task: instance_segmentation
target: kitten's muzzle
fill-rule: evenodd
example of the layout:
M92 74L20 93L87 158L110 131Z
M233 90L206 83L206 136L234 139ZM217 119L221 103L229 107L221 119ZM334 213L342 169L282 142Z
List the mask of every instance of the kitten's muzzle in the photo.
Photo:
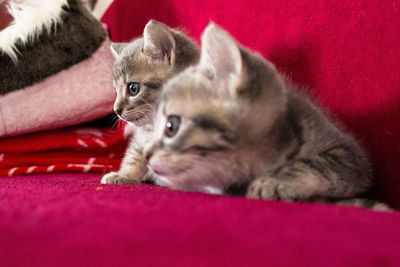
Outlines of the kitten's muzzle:
M123 109L121 108L114 108L115 115L116 113L117 115L121 116Z
M154 154L154 148L153 146L144 150L144 158L146 163L151 171L158 175L162 175L163 173L160 169L159 171L159 166L153 166L151 163L155 164L153 163L155 162L151 162L151 160Z
M143 114L129 114L128 112L124 112L123 110L121 111L118 112L120 113L115 112L120 118L126 121L133 123L138 123L143 120L146 116Z

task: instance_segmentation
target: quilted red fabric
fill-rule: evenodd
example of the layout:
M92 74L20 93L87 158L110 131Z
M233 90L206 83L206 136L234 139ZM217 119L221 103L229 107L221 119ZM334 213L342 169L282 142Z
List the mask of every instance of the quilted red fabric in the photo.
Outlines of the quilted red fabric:
M125 124L121 123L119 127L112 128L108 127L89 127L79 126L73 127L34 133L16 137L4 138L0 139L0 176L13 176L25 174L44 173L77 172L98 172L105 173L111 171L118 170L125 151L127 140L124 134Z
M309 89L322 105L330 110L362 143L367 150L373 163L379 197L400 208L400 120L400 20L400 1L341 1L329 0L325 1L309 0L294 1L290 0L226 0L152 0L142 1L116 0L102 20L109 26L112 41L127 41L142 34L143 27L150 18L159 20L171 26L185 27L190 34L199 40L200 34L209 22L213 21L225 28L243 44L259 52L274 63L296 83Z

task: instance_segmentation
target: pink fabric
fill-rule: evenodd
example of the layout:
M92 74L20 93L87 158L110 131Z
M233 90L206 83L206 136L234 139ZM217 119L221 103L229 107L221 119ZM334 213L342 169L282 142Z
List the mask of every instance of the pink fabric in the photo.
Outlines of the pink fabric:
M89 121L103 116L112 113L112 108L115 97L114 89L112 88L111 71L114 59L110 51L110 41L106 40L91 57L75 65L70 68L48 78L41 82L20 90L15 91L0 97L0 137L7 136L13 136L42 130L53 129Z
M150 19L157 19L171 26L184 26L197 40L208 23L212 20L228 30L243 44L258 51L269 59L298 84L309 88L319 98L322 105L330 109L362 143L370 154L375 172L379 197L396 206L400 207L400 123L400 59L400 1L371 1L355 0L351 1L285 0L191 0L152 0L144 1L116 0L103 18L103 22L108 24L113 41L125 41L142 34L145 23Z
M135 186L99 185L100 174L62 174L58 175L38 175L15 177L0 177L0 266L300 266L330 266L334 267L349 266L400 266L400 213L379 213L364 209L325 205L260 201L170 190L162 187L146 185Z

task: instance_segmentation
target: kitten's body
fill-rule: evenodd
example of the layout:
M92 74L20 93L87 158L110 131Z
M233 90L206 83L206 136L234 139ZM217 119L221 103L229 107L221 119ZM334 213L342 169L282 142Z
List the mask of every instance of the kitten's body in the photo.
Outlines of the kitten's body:
M232 187L243 185L246 187L246 196L251 198L293 200L310 200L345 199L360 196L367 192L372 183L371 168L367 157L355 140L332 123L306 96L291 88L290 84L279 74L273 65L257 55L240 46L229 34L215 25L210 25L202 36L202 51L200 63L184 71L167 82L164 87L157 110L157 119L152 143L146 149L146 156L152 170L160 176L163 183L176 189L195 190L216 193L228 193Z
M135 129L135 133L129 145L119 171L106 174L102 179L102 183L135 184L146 178L147 169L142 152L144 145L149 142L152 132L153 123L152 116L153 105L159 95L161 85L170 77L181 71L188 66L196 63L199 57L199 49L196 43L179 31L172 29L161 23L152 20L145 27L143 37L126 44L113 44L112 49L116 59L113 69L113 83L117 93L117 97L114 104L114 110L120 118L129 122Z

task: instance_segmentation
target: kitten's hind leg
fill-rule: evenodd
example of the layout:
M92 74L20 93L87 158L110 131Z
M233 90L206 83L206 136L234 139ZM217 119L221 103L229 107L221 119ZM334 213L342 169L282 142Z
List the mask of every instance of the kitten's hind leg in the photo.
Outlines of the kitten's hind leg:
M102 184L139 184L142 180L148 169L140 148L139 149L133 141L128 148L120 169L118 172L111 172L104 175L101 181Z

